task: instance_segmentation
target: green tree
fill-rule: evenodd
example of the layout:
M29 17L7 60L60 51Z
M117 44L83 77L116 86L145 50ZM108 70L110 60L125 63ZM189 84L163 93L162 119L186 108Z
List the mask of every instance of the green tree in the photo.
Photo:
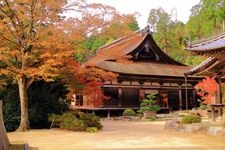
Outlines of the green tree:
M130 14L126 15L116 14L112 20L110 21L108 25L101 28L101 30L97 31L91 33L91 35L85 38L85 39L79 48L80 49L82 49L76 53L76 57L81 63L86 61L97 52L98 49L106 44L107 44L117 39L130 34L134 32L135 31L139 30L139 27L135 17L135 14Z
M154 32L154 34L153 35L158 45L168 54L173 58L178 61L184 63L186 60L187 55L188 55L186 51L184 51L186 37L184 37L185 31L185 24L179 21L173 21L171 18L171 14L166 13L162 8L157 8L159 9L154 9L150 10L149 18L148 19L148 24L149 22L151 28Z
M151 29L154 31L154 37L158 43L161 48L167 52L170 46L170 36L171 36L169 32L169 28L172 22L171 17L171 15L165 12L162 8L157 8L159 9L151 9L149 14L148 21L149 24Z
M206 36L210 36L216 34L217 34L222 31L222 28L223 22L225 19L225 1L223 0L202 0L202 6L200 12L201 21L202 29L205 37Z
M129 20L127 24L129 29L132 31L136 31L140 29L137 21L134 15L128 15Z
M192 7L190 17L186 25L186 36L189 37L190 40L195 40L214 35L219 33L222 32L223 26L223 22L225 19L225 1L223 0L201 0L200 3Z
M198 4L192 7L190 11L191 11L191 14L187 23L186 22L185 31L186 37L188 37L188 40L195 40L196 38L199 39L202 37L203 34L202 31L201 27L202 29L200 18L200 11L202 6L201 3Z

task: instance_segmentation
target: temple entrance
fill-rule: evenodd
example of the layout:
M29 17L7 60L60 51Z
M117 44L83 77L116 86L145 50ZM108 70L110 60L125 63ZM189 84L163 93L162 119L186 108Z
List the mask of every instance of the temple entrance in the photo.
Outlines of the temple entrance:
M139 107L139 89L131 88L125 88L123 89L122 90L121 105L123 107Z
M103 87L104 95L110 98L106 100L104 100L103 105L105 107L118 107L119 105L118 93L118 89L117 88L105 87L104 89Z
M172 110L179 110L179 91L177 90L178 91L175 90L171 91L173 90L169 91L168 92L168 102L169 108L172 108Z

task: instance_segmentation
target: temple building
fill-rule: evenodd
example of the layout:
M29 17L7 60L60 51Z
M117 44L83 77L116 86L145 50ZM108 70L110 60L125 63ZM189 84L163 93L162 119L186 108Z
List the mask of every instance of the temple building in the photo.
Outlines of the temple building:
M168 109L177 110L181 109L192 108L198 105L194 88L193 86L199 81L199 78L193 77L189 77L186 81L184 73L189 71L192 68L176 61L169 57L166 53L161 50L154 40L149 28L145 28L132 34L117 40L100 48L97 54L90 59L86 64L90 63L106 71L110 71L118 74L118 79L111 81L106 81L102 87L105 95L110 97L110 99L105 101L99 107L93 104L89 104L87 99L84 95L81 101L82 101L82 107L91 108L107 109L112 108L124 109L125 108L139 108L141 100L145 98L150 93L156 94L157 98L157 104L163 109ZM131 62L130 63L119 61L119 59L125 57L130 58Z
M212 105L218 108L221 114L220 114L221 116L222 112L221 108L223 107L222 100L222 90L221 85L222 81L224 84L225 80L225 33L222 33L222 34L206 39L194 43L190 43L188 47L186 49L195 55L199 55L207 57L207 59L197 66L193 68L189 71L184 74L187 76L199 75L202 76L215 76L217 80L218 84L218 86L215 103Z

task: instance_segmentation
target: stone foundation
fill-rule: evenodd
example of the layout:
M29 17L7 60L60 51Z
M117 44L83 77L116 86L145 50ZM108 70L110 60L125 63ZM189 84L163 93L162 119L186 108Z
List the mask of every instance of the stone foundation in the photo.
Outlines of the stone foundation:
M177 120L168 120L170 121L166 121L164 127L165 130L173 130L182 132L193 133L202 133L207 134L211 136L223 135L224 137L225 133L225 127L221 126L212 126L211 128L209 124L207 127L207 125L199 123L187 124L182 124Z

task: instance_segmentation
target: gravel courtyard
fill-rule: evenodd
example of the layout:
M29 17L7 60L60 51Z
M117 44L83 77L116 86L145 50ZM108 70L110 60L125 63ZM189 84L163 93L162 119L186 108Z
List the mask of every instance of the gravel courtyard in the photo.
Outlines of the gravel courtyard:
M94 150L101 150L105 149L118 150L130 150L134 149L143 150L225 150L225 137L219 136L215 137L211 137L207 135L194 133L194 134L177 132L175 131L165 131L163 128L164 122L157 122L135 121L121 121L103 120L102 123L104 127L102 131L95 133L64 131L55 129L47 130L48 129L40 130L32 130L28 132L24 133L20 132L14 132L8 133L9 138L11 142L20 141L24 141L28 143L30 147L34 150L83 150L87 149Z

